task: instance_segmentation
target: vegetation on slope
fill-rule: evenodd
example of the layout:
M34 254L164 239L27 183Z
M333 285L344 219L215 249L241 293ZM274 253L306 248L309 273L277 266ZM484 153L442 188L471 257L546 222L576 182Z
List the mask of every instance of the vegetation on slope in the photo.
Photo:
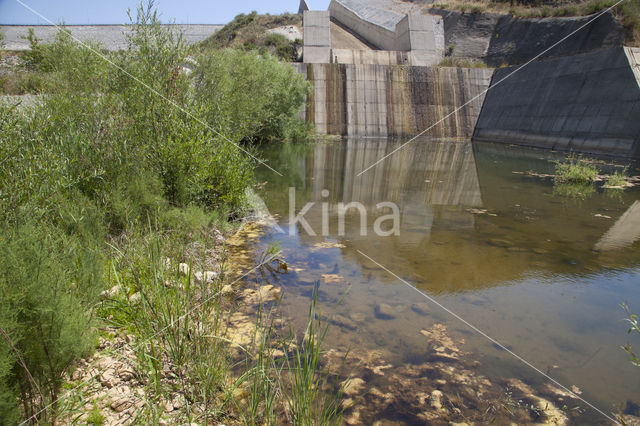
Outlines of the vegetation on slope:
M448 0L432 4L425 2L429 7L433 7L456 10L466 13L479 13L492 12L508 14L518 18L533 18L556 17L583 16L590 15L601 11L616 4L618 0L492 0L475 0L471 1L457 0ZM630 36L629 43L640 44L640 0L626 0L615 7L612 11L624 27L630 30Z
M100 325L126 313L131 320L139 320L124 302L105 311L99 293L115 286L142 297L145 317L156 327L163 325L183 327L174 320L197 304L203 319L211 314L201 300L212 288L193 289L177 298L159 278L176 270L158 269L161 254L185 261L184 240L209 244L210 226L242 215L245 205L245 190L253 184L254 159L250 142L304 135L307 126L294 118L308 90L308 84L290 68L266 54L236 50L206 51L191 59L180 35L160 26L154 11L140 8L128 51L109 54L109 63L94 53L101 48L95 44L92 51L75 43L66 31L61 31L52 44L37 44L27 60L28 67L46 76L41 103L26 109L0 102L0 339L0 424L14 424L20 419L54 424L67 376L77 358L95 349ZM218 389L226 370L204 369L204 357L210 356L210 341L189 342L189 358L185 358L186 334L178 347L165 348L177 340L167 340L154 350L169 351L174 363L199 358L201 362L181 372L183 383L195 383L197 390ZM164 358L150 356L148 341L140 349L141 374L162 371ZM146 376L152 411L163 391ZM196 69L190 75L182 66L191 64ZM183 332L170 327L165 333Z
M257 50L262 54L268 52L282 60L292 62L298 60L298 49L302 44L301 40L289 41L284 35L269 33L267 30L289 25L302 27L301 15L293 14L272 15L268 14L258 14L254 11L249 14L240 14L216 33L201 43L201 49L206 50L228 48L235 48L250 51Z

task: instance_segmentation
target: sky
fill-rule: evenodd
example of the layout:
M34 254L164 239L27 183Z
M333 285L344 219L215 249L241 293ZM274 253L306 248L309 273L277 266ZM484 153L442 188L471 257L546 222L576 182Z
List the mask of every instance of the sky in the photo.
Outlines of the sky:
M126 12L128 9L135 10L140 0L0 0L0 25L27 25L48 24L48 22L27 9L20 2L24 3L46 18L56 23L63 23L70 25L120 24L129 22ZM253 11L275 14L286 12L297 12L300 0L156 0L155 3L164 23L174 19L177 24L223 24L229 22L236 15ZM330 0L307 0L312 10L326 10Z

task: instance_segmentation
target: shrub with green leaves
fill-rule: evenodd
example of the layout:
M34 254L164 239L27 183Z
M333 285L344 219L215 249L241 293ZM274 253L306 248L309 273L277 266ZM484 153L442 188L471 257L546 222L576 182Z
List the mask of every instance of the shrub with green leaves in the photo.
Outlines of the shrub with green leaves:
M296 116L310 88L303 78L271 56L232 50L205 54L195 59L199 64L193 76L184 71L189 52L180 35L170 27L162 27L152 7L140 8L129 40L130 50L108 54L108 62L96 55L101 46L79 44L63 29L51 44L40 43L31 32L32 50L26 55L29 72L45 75L42 102L22 110L0 102L0 347L0 425L27 418L44 423L55 423L56 401L65 378L74 361L93 344L97 323L93 315L104 286L105 262L117 269L126 264L113 261L114 247L132 235L144 238L150 231L176 235L189 235L210 225L213 218L224 219L239 215L245 207L245 189L253 184L254 159L250 142L304 135L309 130ZM185 310L177 298L172 306L177 313ZM162 280L153 291L166 292ZM54 406L35 415L50 402Z
M29 417L50 403L55 403L64 380L64 374L73 361L91 346L93 339L92 330L86 326L91 320L91 309L101 288L102 268L96 240L84 241L82 237L67 234L63 227L80 228L87 226L84 219L70 215L66 219L76 223L64 223L60 228L29 222L14 228L3 228L3 238L0 242L0 295L0 327L2 331L0 350L0 418L17 418L17 395L21 400L25 417ZM45 410L41 419L45 421L49 418Z
M205 115L209 123L214 127L225 130L237 140L250 141L261 141L271 139L287 139L299 127L302 119L297 116L310 90L309 83L291 67L278 61L269 55L230 49L206 52L198 58L198 66L195 72L196 91L201 105L205 105Z

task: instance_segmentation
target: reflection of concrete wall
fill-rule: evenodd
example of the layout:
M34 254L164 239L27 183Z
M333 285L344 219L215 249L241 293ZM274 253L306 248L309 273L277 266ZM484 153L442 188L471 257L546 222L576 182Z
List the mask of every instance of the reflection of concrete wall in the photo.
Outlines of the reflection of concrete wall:
M616 222L612 228L599 240L594 249L598 251L604 251L618 249L630 246L637 240L640 239L640 201L636 201Z
M640 85L636 68L640 58L640 49L618 47L585 54L547 60L533 63L515 73L501 83L497 83L515 70L515 67L498 69L493 77L492 86L487 94L474 134L474 140L513 143L544 148L633 157L640 157Z
M309 200L316 203L306 214L305 218L316 233L320 234L322 229L322 203L328 203L329 235L338 235L338 203L360 202L366 209L366 225L371 238L379 240L373 233L373 224L378 217L392 213L389 209L375 209L378 203L390 201L398 206L400 214L399 226L403 246L417 246L429 240L433 225L459 229L473 227L475 216L466 210L471 207L480 207L483 203L477 176L472 145L467 142L420 142L406 146L403 150L388 158L383 166L371 170L359 177L357 173L399 146L400 142L386 139L376 139L365 142L355 139L342 144L319 144L314 149L312 169L305 193L309 193L310 199L297 199L298 212ZM345 237L349 240L363 238L360 234L360 215L356 209L350 209L346 215ZM436 216L435 210L446 209L447 214ZM302 240L308 238L303 229L299 228ZM323 197L321 192L325 189L329 191L329 197ZM381 238L389 243L394 240Z
M296 70L307 75L314 87L307 110L307 120L314 124L319 133L326 134L375 136L413 136L430 127L475 97L479 97L429 130L425 135L436 137L471 137L484 97L483 93L490 81L492 70L484 69L410 67L368 65L296 64Z
M376 167L357 177L358 173L385 156L400 145L400 141L393 141L386 139L373 139L365 144L351 139L344 145L320 144L315 149L314 158L312 191L314 200L321 200L321 191L326 188L331 192L330 200L358 201L370 207L382 201L391 201L401 206L413 206L410 210L415 211L417 206L432 206L439 205L477 207L482 206L482 201L472 147L469 143L419 141L408 145Z

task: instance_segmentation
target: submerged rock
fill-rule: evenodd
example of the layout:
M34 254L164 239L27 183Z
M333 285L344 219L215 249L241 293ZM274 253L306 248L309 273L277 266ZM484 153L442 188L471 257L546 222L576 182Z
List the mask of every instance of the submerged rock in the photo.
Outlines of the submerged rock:
M443 409L442 402L443 393L439 390L433 390L431 394L429 400L429 404L433 409L438 410L438 411Z
M345 317L341 315L336 315L331 318L332 323L340 327L346 328L350 330L355 330L357 327L356 323L350 319Z
M421 315L425 315L425 316L430 314L430 307L428 304L424 303L415 303L411 305L411 309L415 312Z
M366 383L363 379L359 378L354 378L343 382L343 390L345 395L350 396L355 396L360 395L365 388Z
M375 308L375 315L380 319L388 320L393 319L395 319L397 315L394 309L394 308L387 304L383 303L379 304L377 304Z
M363 313L359 312L353 312L350 314L350 318L354 321L360 323L365 321L366 317L367 316Z

